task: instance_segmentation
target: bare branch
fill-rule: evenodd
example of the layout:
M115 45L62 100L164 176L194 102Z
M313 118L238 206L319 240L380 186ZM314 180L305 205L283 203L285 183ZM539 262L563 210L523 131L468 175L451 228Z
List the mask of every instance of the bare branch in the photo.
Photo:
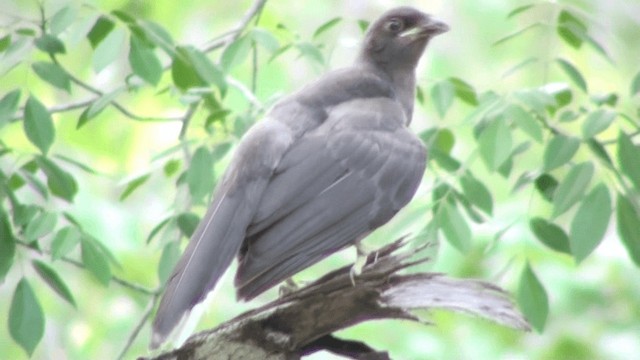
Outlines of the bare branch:
M211 41L202 48L202 51L206 52L210 52L216 49L226 46L236 40L256 15L260 13L267 0L256 0L244 15L234 28L215 39Z
M245 313L213 329L194 335L179 349L159 355L155 360L184 359L218 358L233 359L296 359L316 351L326 350L349 355L354 358L389 359L385 352L379 352L362 343L334 338L332 333L366 321L380 319L403 319L424 323L426 322L410 312L414 310L436 308L476 315L519 330L529 330L528 323L515 307L506 292L496 286L483 281L464 279L453 279L438 273L399 274L399 270L426 260L411 261L416 251L402 241L397 241L377 252L377 261L374 255L370 256L362 274L356 278L356 284L352 286L349 266L332 272L303 288L259 308Z
M230 76L227 76L226 79L227 83L232 86L239 90L250 103L254 107L259 110L262 109L262 104L258 98L255 95L252 90L247 87L241 82Z
M156 293L150 300L145 311L142 316L138 323L129 336L125 345L121 351L117 359L121 360L125 358L125 356L142 329L148 320L149 320L150 316L160 294Z

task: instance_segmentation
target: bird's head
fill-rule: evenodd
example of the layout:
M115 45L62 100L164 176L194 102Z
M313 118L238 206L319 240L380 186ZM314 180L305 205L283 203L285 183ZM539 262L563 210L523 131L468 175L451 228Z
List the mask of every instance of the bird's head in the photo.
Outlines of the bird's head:
M398 7L385 13L370 26L360 52L360 59L383 67L392 66L414 69L426 46L430 39L449 30L448 25L419 10L409 7Z

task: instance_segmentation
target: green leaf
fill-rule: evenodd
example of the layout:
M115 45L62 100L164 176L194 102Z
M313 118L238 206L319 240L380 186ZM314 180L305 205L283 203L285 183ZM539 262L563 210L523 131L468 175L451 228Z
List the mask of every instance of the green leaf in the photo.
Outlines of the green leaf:
M8 93L0 99L0 129L3 125L3 124L11 119L17 110L20 97L20 93L21 93L19 89L15 89Z
M315 45L311 43L307 42L303 42L295 44L296 49L300 52L300 54L313 60L317 62L318 64L323 65L325 64L325 60L323 55L319 48Z
M213 190L214 183L213 170L214 160L212 157L210 152L204 147L199 147L194 154L186 176L188 186L190 193L194 200L199 200Z
M105 286L109 284L111 277L111 272L107 257L96 244L94 244L92 240L88 238L83 238L81 242L81 257L86 269L93 274L98 281Z
M558 20L557 32L566 43L575 48L580 48L582 44L587 37L587 28L583 22L566 9L561 11Z
M121 50L126 40L126 32L122 29L116 29L110 32L104 39L101 39L95 48L92 61L93 68L96 73L98 73L112 63L116 61L121 54Z
M124 191L122 193L119 198L119 202L124 200L132 194L136 189L142 185L150 178L150 174L146 174L141 176L140 176L128 182L126 187Z
M71 158L67 156L58 154L53 155L55 158L67 163L89 174L94 175L101 175L97 170L86 164L76 159Z
M573 96L571 89L567 84L561 83L553 83L542 87L541 90L545 93L551 96L552 101L547 105L547 109L552 115L559 109L571 103Z
M634 207L630 200L623 195L619 193L617 197L617 207L616 211L617 217L617 229L623 244L626 248L629 255L635 264L640 267L640 230L640 213Z
M608 61L613 65L615 65L614 61L608 53L606 49L594 38L588 34L585 34L585 41L590 45Z
M317 28L312 36L313 39L317 39L320 35L324 33L342 21L342 17L336 17L324 23Z
M615 93L610 93L606 94L596 94L591 96L591 101L595 104L600 107L601 106L608 105L611 107L615 107L617 104L619 100L619 96Z
M492 197L490 192L483 183L478 180L470 173L467 173L459 179L464 193L469 201L487 214L492 214L493 204Z
M567 75L572 81L572 82L586 93L588 92L588 87L586 81L582 75L573 64L566 60L559 57L556 61L561 68Z
M34 71L40 78L54 86L58 88L67 91L69 94L71 90L71 85L70 78L63 68L57 64L49 62L37 62L32 65Z
M539 63L540 59L536 57L530 57L513 66L503 73L502 78L506 78L533 64Z
M177 223L180 230L186 238L190 238L198 225L200 218L196 214L189 212L180 214L177 218Z
M571 251L569 238L562 228L542 218L536 217L531 220L529 225L533 233L538 240L553 250L571 255Z
M152 48L147 47L137 36L132 35L130 39L130 47L128 59L134 74L135 74L151 85L157 85L162 75L163 70L162 65L156 55Z
M32 221L41 209L34 205L24 205L18 204L14 207L13 216L13 222L16 227L23 227Z
M506 113L509 118L524 132L537 142L542 144L543 138L543 131L542 127L539 122L535 119L531 113L525 110L519 105L512 105L507 108Z
M441 203L437 215L437 221L440 228L443 232L449 243L455 248L462 253L468 253L471 248L471 231L466 221L456 208L452 206L449 202L446 201Z
M565 178L560 184L555 192L553 202L553 217L557 217L565 212L577 202L582 199L594 173L594 167L592 163L588 162L584 162L574 166L569 172Z
M173 216L165 219L156 225L150 232L146 240L146 243L149 244L154 237L171 221L173 220Z
M55 135L55 130L51 116L43 104L34 96L30 96L25 105L23 126L24 124L24 130L27 137L43 154L47 153L53 143Z
M458 98L472 106L478 106L478 100L476 92L474 88L470 85L464 81L458 78L449 78L448 81L452 84L454 88L455 94Z
M186 90L193 87L201 87L210 84L215 84L223 94L226 90L226 83L223 72L215 65L211 62L207 56L200 51L190 46L184 47L180 46L176 48L176 53L173 59L172 66L172 78L175 85L182 90Z
M582 132L585 139L591 138L595 136L608 128L618 115L615 112L603 109L600 109L590 113L585 120L582 127Z
M169 33L165 28L158 24L154 22L145 20L139 22L142 30L146 36L150 40L165 51L169 56L173 56L175 53L175 44L173 39Z
M102 96L97 99L81 113L77 124L76 129L80 128L90 120L97 116L99 114L118 97L123 90L124 89L120 88L111 92L103 94Z
M11 226L8 215L1 206L0 209L0 283L2 283L13 264L15 254L16 242Z
M11 34L8 34L0 38L0 53L5 51L9 46L11 43Z
M280 45L278 39L270 32L263 29L257 28L253 28L249 34L252 40L257 44L261 46L271 53L273 53L279 49Z
M640 93L640 72L638 72L631 82L630 90L630 94L631 96L635 96L636 94Z
M431 90L431 98L433 102L437 112L441 118L444 118L448 110L451 106L453 102L455 94L455 88L450 81L441 81L434 85Z
M504 118L502 117L498 117L489 123L482 131L478 139L480 154L485 163L490 170L495 171L509 159L512 149L512 137L511 132Z
M36 347L40 341L44 333L45 320L43 311L39 302L29 283L26 278L22 278L15 289L9 311L9 331L12 338L31 356Z
M607 166L611 168L613 166L613 162L603 144L594 139L590 139L586 142L590 150L599 158L604 161Z
M543 332L545 325L548 314L548 299L547 294L542 284L539 280L528 262L527 262L521 274L517 297L520 308L527 319L536 331Z
M166 177L170 177L172 176L179 170L181 165L181 161L177 159L173 159L166 162L163 168L164 173Z
M530 4L526 5L520 6L516 8L509 12L508 16L507 14L507 19L509 19L519 14L526 12L531 9L534 8L535 4Z
M24 36L35 37L36 35L36 33L34 29L28 28L24 27L26 28L20 28L15 31L17 35L18 34Z
M604 184L600 183L586 197L579 208L571 224L570 233L570 241L571 251L575 258L577 263L582 261L599 245L603 238L607 229L612 212L611 200L609 192L607 188Z
M424 91L422 87L418 85L417 87L416 85L416 99L417 99L419 104L424 105L425 97Z
M556 108L558 104L556 99L551 95L542 89L529 89L525 90L519 90L514 93L515 97L534 111L541 116L545 116L546 110L550 108Z
M38 49L51 55L62 54L66 53L65 44L55 36L51 34L43 34L42 36L36 39L34 43Z
M577 151L580 145L580 140L576 138L567 136L561 134L557 134L549 141L545 149L543 160L545 171L550 171L568 163L573 157Z
M360 29L362 33L366 32L370 24L370 22L366 20L358 20L357 22Z
M431 129L420 134L420 137L430 150L435 150L439 151L444 154L450 154L452 149L455 144L455 139L454 135L452 131L446 128L434 128L436 129Z
M32 263L33 267L40 276L49 286L55 292L74 307L77 307L75 301L71 292L63 280L58 274L55 270L45 263L41 261L37 260L33 260Z
M173 241L168 243L164 246L160 260L158 266L158 277L160 284L165 284L172 272L180 257L180 243L177 241Z
M562 112L559 116L559 122L566 123L572 122L579 118L581 116L578 113L570 110L567 110Z
M618 162L623 173L631 180L635 187L635 188L640 190L640 146L635 145L632 141L630 136L621 131L619 135L617 144L618 148Z
M39 166L47 176L47 184L52 194L69 202L72 202L78 190L78 186L76 181L72 175L61 168L53 161L43 156L37 156L36 160Z
M245 61L249 55L251 50L251 39L247 36L241 36L234 41L225 48L221 56L220 64L225 72L227 72L233 68L239 65Z
M25 229L23 236L30 242L34 241L52 232L54 229L57 222L57 216L55 213L47 212L40 212L32 221L28 223Z
M112 31L115 27L115 23L110 19L104 16L100 16L87 35L87 37L92 47L92 48L96 49L102 42Z
M455 172L459 170L462 165L459 161L447 154L440 151L436 149L432 149L429 155L433 158L434 162L438 164L439 166L447 171L451 172Z
M56 35L62 32L68 28L77 18L78 10L76 6L72 5L68 5L63 7L54 14L51 19L49 23L49 28L52 34Z
M77 245L80 241L81 235L79 231L73 227L68 226L59 230L53 240L51 246L51 255L53 260L59 259L65 256L71 252Z
M534 29L543 25L541 22L536 22L507 35L499 39L492 43L492 46L497 46L501 44L505 43L511 40L524 34L530 30Z

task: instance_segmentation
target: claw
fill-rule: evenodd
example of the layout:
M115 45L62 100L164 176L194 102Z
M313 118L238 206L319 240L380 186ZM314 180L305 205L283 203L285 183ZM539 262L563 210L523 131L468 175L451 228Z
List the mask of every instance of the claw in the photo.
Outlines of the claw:
M294 278L288 278L279 288L279 297L283 297L290 294L294 292L300 288L298 284L292 279Z

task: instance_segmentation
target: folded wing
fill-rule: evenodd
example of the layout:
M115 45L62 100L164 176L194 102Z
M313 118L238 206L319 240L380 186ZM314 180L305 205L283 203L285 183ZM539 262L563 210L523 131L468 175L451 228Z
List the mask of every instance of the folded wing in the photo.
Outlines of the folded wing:
M420 141L406 129L404 112L398 103L388 98L370 98L347 102L331 110L328 118L323 124L294 143L284 155L268 184L247 231L247 237L240 252L240 264L236 277L239 298L250 299L332 253L346 247L388 221L411 199L421 180L426 161L426 152Z

